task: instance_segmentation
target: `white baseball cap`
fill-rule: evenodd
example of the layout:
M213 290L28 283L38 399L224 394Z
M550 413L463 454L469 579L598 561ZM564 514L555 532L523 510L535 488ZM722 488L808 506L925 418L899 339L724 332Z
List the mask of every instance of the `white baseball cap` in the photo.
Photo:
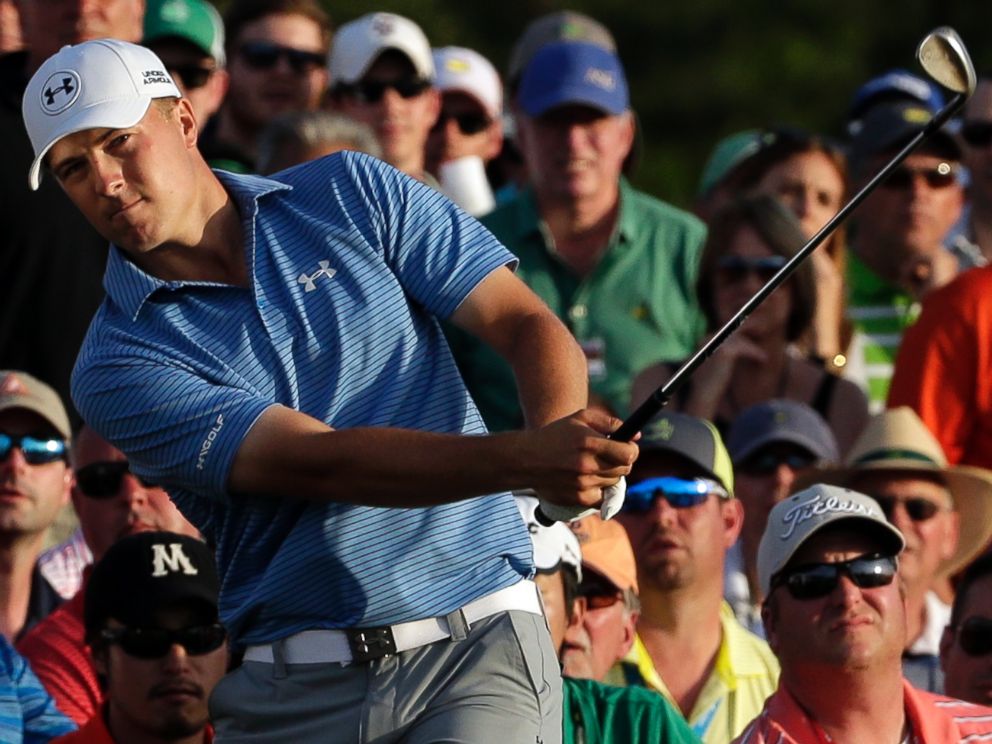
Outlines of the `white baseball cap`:
M120 129L133 126L143 118L153 99L169 97L181 98L181 94L160 59L147 48L118 40L100 39L65 47L45 61L29 81L22 100L23 117L35 154L29 173L29 186L36 191L40 183L42 160L51 147L64 137L87 129L100 128Z
M845 488L820 483L801 491L775 505L770 513L758 548L757 563L759 586L765 597L770 593L772 579L785 567L803 544L826 526L843 521L846 526L868 528L878 538L881 551L895 556L905 548L904 538L897 528L887 521L878 503L867 495Z
M461 47L449 46L433 50L433 57L436 74L435 86L442 92L461 92L475 99L492 119L497 119L502 111L502 85L496 69L486 58L473 50Z
M340 27L334 37L330 51L328 64L332 85L339 83L351 84L360 80L380 55L385 50L394 49L404 54L412 63L416 73L421 79L434 81L435 72L430 45L424 33L418 25L409 19L392 13L378 12L365 15Z
M573 568L581 581L582 576L581 567L582 562L580 545L577 537L565 522L556 522L548 528L542 525L536 520L535 511L539 503L538 499L532 496L517 494L514 499L528 529L533 546L535 566L538 572L553 572L564 564Z

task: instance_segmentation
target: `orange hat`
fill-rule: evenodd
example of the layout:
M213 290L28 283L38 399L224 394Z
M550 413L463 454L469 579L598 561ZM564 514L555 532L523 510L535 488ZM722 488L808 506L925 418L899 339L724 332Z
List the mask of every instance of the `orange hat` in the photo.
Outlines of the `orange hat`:
M602 575L623 591L631 590L635 595L639 593L635 559L629 539L623 527L615 521L604 521L599 515L593 515L573 522L569 525L578 539L581 548L583 565Z

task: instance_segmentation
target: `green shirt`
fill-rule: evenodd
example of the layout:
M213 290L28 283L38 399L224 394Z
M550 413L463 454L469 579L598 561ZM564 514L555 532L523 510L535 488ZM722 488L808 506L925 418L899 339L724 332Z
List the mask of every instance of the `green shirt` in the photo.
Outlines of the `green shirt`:
M875 273L856 256L855 252L849 252L847 261L848 315L856 331L848 354L849 362L844 374L862 386L868 396L871 412L876 413L884 408L891 380L895 360L904 330L915 322L919 316L920 306L913 298Z
M699 740L685 721L661 695L645 688L631 687L616 687L589 680L582 680L563 677L563 744L638 744L645 743L668 744L698 744Z
M695 297L695 281L706 227L694 216L638 191L621 178L618 221L608 245L595 269L585 278L576 275L556 254L547 229L539 215L533 192L528 190L481 220L519 259L517 274L564 321L587 354L591 391L622 417L629 411L631 383L639 372L656 362L686 359L693 351L706 326ZM491 430L521 429L523 421L511 368L493 350L457 330L450 335L455 355L470 390Z

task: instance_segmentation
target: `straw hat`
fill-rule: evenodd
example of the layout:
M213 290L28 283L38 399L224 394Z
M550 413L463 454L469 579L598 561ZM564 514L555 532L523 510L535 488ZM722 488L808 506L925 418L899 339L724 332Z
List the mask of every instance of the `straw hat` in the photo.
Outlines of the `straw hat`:
M841 466L810 470L797 480L792 490L799 490L817 482L847 486L859 475L867 471L896 471L909 474L939 475L950 493L959 516L959 534L957 547L953 555L942 563L938 570L939 577L954 574L971 562L992 539L992 472L983 468L959 465L949 466L941 446L912 408L904 406L884 411L872 417Z

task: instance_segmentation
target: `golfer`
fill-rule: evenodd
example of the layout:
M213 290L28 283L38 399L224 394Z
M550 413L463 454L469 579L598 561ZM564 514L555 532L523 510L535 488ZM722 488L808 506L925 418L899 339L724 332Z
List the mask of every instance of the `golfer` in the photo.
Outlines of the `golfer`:
M507 490L533 486L547 503L582 509L600 503L603 490L629 471L637 447L605 438L621 422L585 408L587 391L584 356L562 324L510 271L515 259L488 232L434 191L367 156L344 152L265 178L210 171L197 149L197 121L156 55L139 46L99 39L63 49L40 66L24 93L23 114L36 154L28 179L53 178L112 245L105 278L107 297L94 319L74 370L73 397L88 423L127 454L136 475L165 486L185 514L216 548L221 577L220 612L244 661L215 690L210 706L219 741L335 741L417 742L560 742L560 672L533 585L530 540ZM444 343L437 319L447 319L495 347L513 365L529 430L488 436Z

